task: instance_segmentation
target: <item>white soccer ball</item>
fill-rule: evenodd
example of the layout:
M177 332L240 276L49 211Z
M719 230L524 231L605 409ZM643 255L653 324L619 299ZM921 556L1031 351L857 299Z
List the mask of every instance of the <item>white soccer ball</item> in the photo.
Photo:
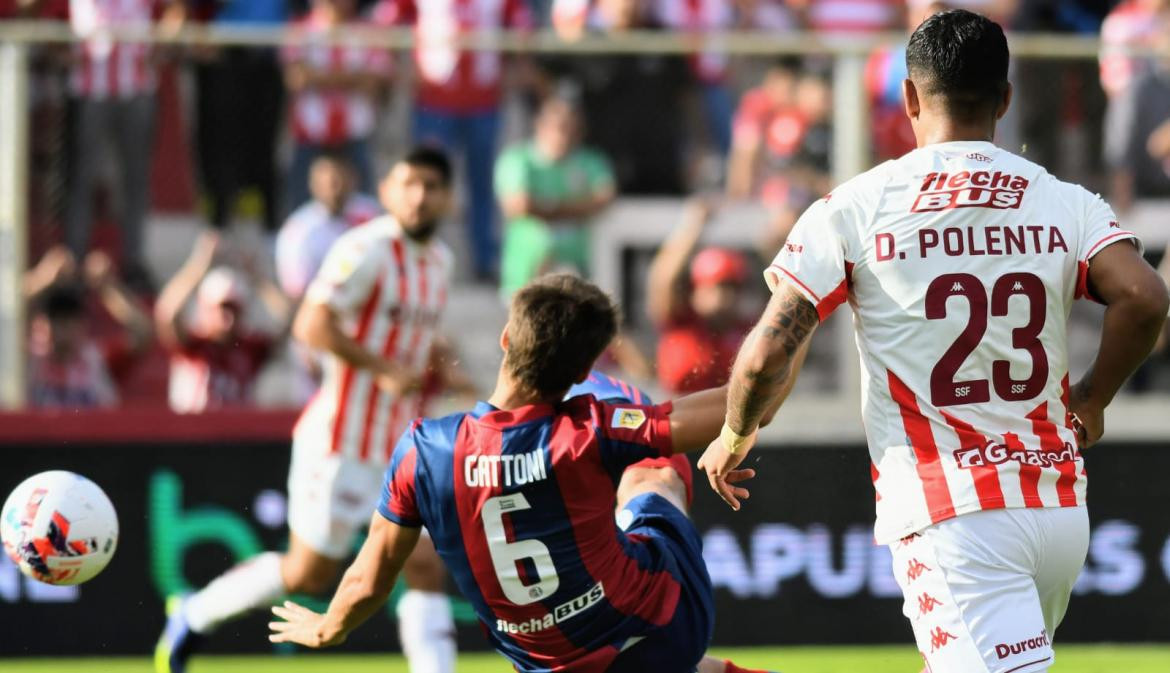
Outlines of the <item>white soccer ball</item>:
M6 553L26 576L48 584L73 585L88 581L101 572L111 560L117 545L119 527L115 510L107 495L92 481L75 473L57 470L36 474L18 485L6 500L0 513L0 536Z

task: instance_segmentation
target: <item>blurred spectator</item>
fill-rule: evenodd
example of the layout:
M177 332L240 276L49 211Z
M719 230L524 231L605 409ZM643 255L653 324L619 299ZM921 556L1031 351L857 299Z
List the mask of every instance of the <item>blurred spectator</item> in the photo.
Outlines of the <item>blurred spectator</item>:
M1107 16L1101 26L1100 78L1102 87L1110 98L1118 97L1141 75L1149 70L1149 59L1124 53L1127 49L1152 47L1158 34L1165 24L1165 15L1170 6L1168 0L1126 0L1117 5Z
M493 163L497 155L503 74L502 54L492 51L460 51L451 42L456 38L477 31L531 28L533 20L525 0L465 0L446 2L426 0L382 0L374 12L378 23L414 26L418 45L415 51L416 78L414 134L417 141L439 145L449 151L462 153L465 167L467 192L465 220L472 249L474 272L479 279L491 278L496 273L499 253L492 183Z
M374 218L382 213L381 205L372 197L356 191L352 169L342 156L326 154L314 160L310 170L309 189L312 198L293 212L282 226L277 237L275 253L277 277L282 290L292 299L299 300L319 268L327 252L337 238L348 229Z
M73 113L71 169L66 218L66 242L75 256L82 257L89 248L93 219L94 187L102 157L103 144L109 141L116 151L120 186L120 232L122 243L122 268L125 279L138 289L150 288L151 280L143 259L143 234L150 190L149 174L154 132L156 76L153 51L146 43L116 42L110 35L111 29L149 29L157 16L166 30L176 31L185 19L185 5L178 0L125 0L118 2L99 0L70 0L68 4L69 19L74 33L84 40L76 45L70 85Z
M252 276L251 283L236 269L224 265L214 267L220 246L218 234L204 233L197 239L189 259L161 291L155 306L155 320L160 342L172 355L169 395L170 408L177 413L196 413L211 409L247 404L251 401L253 384L262 368L275 353L279 339L246 329L243 316L249 303L250 285L258 290L262 301L278 323L287 326L292 308L276 286L249 267ZM195 299L194 319L189 327L183 320L183 310L194 295Z
M120 386L151 344L151 325L149 319L126 288L117 279L111 260L104 252L93 251L88 256L79 275L71 252L61 246L50 250L34 268L26 273L24 281L25 296L31 305L27 380L28 390L27 404L31 407L69 409L117 406L120 399ZM114 319L119 328L117 335L99 340L92 335L83 286L95 293L101 305Z
M1105 152L1107 164L1112 171L1112 205L1120 211L1128 209L1136 199L1170 197L1170 78L1170 58L1165 57L1156 61L1130 85L1111 101L1106 121ZM1157 47L1170 48L1170 22L1162 21Z
M737 25L740 29L766 31L788 31L795 30L798 26L798 20L793 10L785 0L732 0L736 10L737 20Z
M721 160L725 160L731 148L731 130L734 101L728 87L729 65L729 55L717 50L701 51L689 57L691 72L698 83L704 118L709 136ZM688 34L708 45L719 47L711 42L710 33L729 30L735 27L736 19L733 5L726 0L655 0L655 11L658 21L663 28L677 33Z
M772 212L766 239L761 246L769 258L782 243L798 214L815 199L829 190L829 164L831 151L830 90L824 79L817 75L802 72L798 60L784 58L775 62L766 73L761 86L744 94L735 118L733 147L728 170L728 195L737 198L758 198Z
M588 220L608 205L615 196L614 177L605 157L595 150L580 146L580 121L578 111L565 99L551 98L544 102L535 121L533 138L506 149L495 163L495 187L506 219L501 260L501 291L506 298L532 279L554 268L568 267L585 276L591 272L589 256L591 248Z
M908 76L905 56L906 41L895 45L877 48L869 57L866 68L866 86L871 108L871 135L874 157L877 162L900 157L916 147L916 141L903 104L902 83ZM948 8L945 3L932 1L912 0L907 3L905 29L911 34L921 22L933 14Z
M195 71L196 93L196 134L200 176L209 204L209 218L211 225L221 230L230 222L238 194L246 187L255 187L261 199L263 224L267 232L276 232L280 210L277 199L276 160L275 148L280 126L275 122L283 116L284 85L276 51L271 48L226 47L206 49L197 54ZM227 27L273 26L285 23L288 18L287 0L193 0L196 14L215 25ZM241 110L241 101L247 101L247 111Z
M683 194L686 190L684 152L686 139L682 121L683 98L693 81L684 60L677 56L657 54L607 54L583 58L576 56L549 58L543 62L550 76L565 83L565 88L579 89L587 132L585 139L609 157L615 172L619 192L625 195ZM652 16L647 0L598 0L594 6L587 0L555 0L554 15L558 32L568 40L589 30L617 35L632 30L648 30L661 28Z
M313 0L310 11L293 25L293 43L284 50L285 82L292 96L290 118L295 146L286 185L288 208L294 208L308 200L307 186L310 167L315 158L327 152L343 155L356 171L359 190L369 193L374 187L369 142L376 123L377 98L387 84L392 68L391 54L387 49L353 45L333 46L322 42L323 37L344 38L350 28L373 25L357 15L357 0Z
M317 158L311 167L309 190L313 198L292 213L282 227L276 239L275 257L277 277L284 292L294 301L299 302L335 240L347 230L380 215L382 211L380 204L372 197L355 191L352 170L342 157L326 154ZM320 366L317 355L293 342L294 359L297 365L294 396L297 401L306 402L316 390L320 376Z
M688 393L726 383L736 352L752 324L744 312L745 284L748 274L748 263L742 254L731 250L713 247L694 253L712 212L710 205L701 201L692 201L687 206L681 226L665 241L651 264L648 287L647 305L650 317L660 334L657 356L659 384L671 394Z
M894 29L901 23L905 0L788 0L787 4L797 15L801 25L814 32L827 33L871 33Z

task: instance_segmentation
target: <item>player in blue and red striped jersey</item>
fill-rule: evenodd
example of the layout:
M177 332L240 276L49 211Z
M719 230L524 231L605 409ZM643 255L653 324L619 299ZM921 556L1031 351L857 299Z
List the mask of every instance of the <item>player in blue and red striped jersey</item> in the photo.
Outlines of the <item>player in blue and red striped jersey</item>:
M367 540L324 615L289 602L275 608L271 640L320 647L336 645L384 603L424 524L462 592L471 602L494 647L523 672L688 671L737 673L735 665L704 657L713 627L712 587L703 562L699 534L685 514L685 485L678 471L636 464L703 447L719 433L725 404L724 390L708 390L657 406L604 402L589 394L561 401L572 385L586 380L591 366L617 332L617 314L609 298L593 285L571 276L547 276L516 294L500 344L505 353L494 394L471 412L416 423L398 442ZM753 470L739 470L731 481L751 478Z

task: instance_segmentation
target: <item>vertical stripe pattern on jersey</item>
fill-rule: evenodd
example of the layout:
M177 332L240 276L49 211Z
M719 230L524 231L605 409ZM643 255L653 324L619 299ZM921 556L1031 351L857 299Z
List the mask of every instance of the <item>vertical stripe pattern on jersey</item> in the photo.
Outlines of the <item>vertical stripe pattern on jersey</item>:
M341 374L336 413L334 417L331 438L330 453L337 453L341 452L346 419L348 414L349 399L354 382L355 372L354 368L346 363L340 363ZM366 302L363 306L354 338L360 343L364 342L381 297L383 278L379 278Z
M1044 507L1043 501L1039 493L1039 482L1042 471L1038 465L1031 465L1021 462L1019 468L1019 479L1025 507L1034 508ZM1016 433L1004 433L1004 444L1009 452L1023 452L1027 449Z
M949 488L941 462L937 446L929 422L921 412L915 394L891 371L887 370L889 388L892 397L899 408L906 434L916 458L918 475L922 485L928 511L932 522L936 522L948 519L954 516L955 512Z
M388 271L388 275L395 277L395 285L397 289L397 304L396 308L399 312L399 319L390 321L389 327L382 346L378 351L381 358L392 360L395 351L402 322L402 313L409 295L409 280L405 266L401 263L403 242L399 239L393 239L391 245L395 252L396 269ZM391 395L379 386L375 378L370 381L371 389L367 399L358 454L360 460L364 461L368 460L370 453L371 435L376 425L375 416L383 416L386 412L386 405L396 403L396 399L391 400Z
M970 471L981 509L994 509L1004 507L1005 501L999 479L998 470L995 465L983 464L971 465ZM972 425L945 412L940 410L947 423L957 434L961 448L977 447L981 449L985 448L988 443L987 437L976 431Z
M1064 448L1064 442L1060 439L1057 427L1049 418L1048 407L1048 402L1043 402L1025 416L1033 423L1034 431L1039 438L1041 450L1051 455L1060 453ZM1075 461L1060 461L1054 464L1059 473L1056 483L1056 490L1060 506L1065 507L1076 506L1076 496L1074 487L1077 479Z

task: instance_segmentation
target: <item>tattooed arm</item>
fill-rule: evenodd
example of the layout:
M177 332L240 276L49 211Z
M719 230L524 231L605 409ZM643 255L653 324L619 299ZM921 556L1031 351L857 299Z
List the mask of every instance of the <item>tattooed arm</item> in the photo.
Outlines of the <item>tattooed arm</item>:
M819 323L819 317L815 308L802 294L788 283L783 283L776 288L761 319L745 341L735 361L729 385L728 402L725 423L735 434L750 437L743 448L732 454L725 445L722 437L712 443L699 462L699 467L707 472L711 487L735 510L739 510L739 499L748 498L748 489L731 485L739 480L737 467L755 442L755 434L761 422L769 420L792 389L803 362L811 335Z
M777 287L762 317L743 344L733 367L729 389L726 422L738 435L750 435L758 428L763 417L770 416L791 390L803 361L804 351L811 335L820 322L815 308L804 296L789 284L784 283Z

